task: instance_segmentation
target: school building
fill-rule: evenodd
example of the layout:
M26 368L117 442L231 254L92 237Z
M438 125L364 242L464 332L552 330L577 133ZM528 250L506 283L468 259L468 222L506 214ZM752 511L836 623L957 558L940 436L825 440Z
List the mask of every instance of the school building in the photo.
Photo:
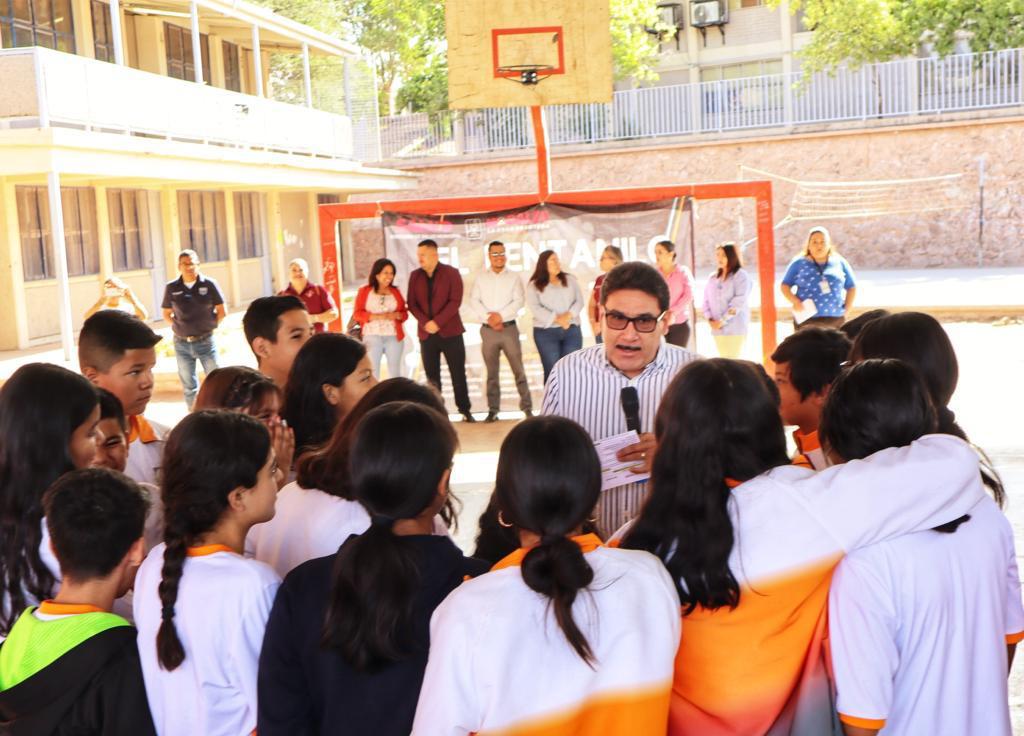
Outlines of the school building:
M322 278L317 207L318 201L345 201L351 194L395 191L415 184L415 175L361 163L380 159L373 75L360 77L357 50L345 42L241 0L0 0L0 350L20 349L52 341L62 334L62 310L67 315L66 346L111 273L125 280L155 316L165 281L176 277L176 254L185 247L198 251L204 273L219 280L230 306L238 306L285 284L287 260L300 255L310 261L313 279ZM337 68L337 83L313 90L321 70ZM343 253L342 268L353 258Z

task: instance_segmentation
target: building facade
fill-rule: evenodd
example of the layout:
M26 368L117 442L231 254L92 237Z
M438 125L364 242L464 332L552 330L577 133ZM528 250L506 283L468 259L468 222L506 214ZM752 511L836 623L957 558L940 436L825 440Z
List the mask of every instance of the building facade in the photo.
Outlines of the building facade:
M377 128L354 115L349 63L357 58L356 48L242 0L143 0L123 4L115 0L0 0L0 263L0 350L21 349L63 337L66 347L110 274L125 280L153 315L158 315L163 282L176 276L176 254L185 247L198 251L205 273L219 280L233 308L285 284L287 260L298 255L309 259L315 279L322 275L317 201L344 201L353 194L394 191L415 185L412 174L362 164ZM336 61L345 80L320 98L333 112L315 108L312 68ZM290 55L292 75L281 74L271 62L274 54Z

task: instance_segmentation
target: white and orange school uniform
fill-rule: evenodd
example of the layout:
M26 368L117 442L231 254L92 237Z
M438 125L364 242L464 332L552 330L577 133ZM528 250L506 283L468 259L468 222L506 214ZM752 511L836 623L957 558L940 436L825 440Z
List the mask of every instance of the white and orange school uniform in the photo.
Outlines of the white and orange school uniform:
M159 471L162 465L163 450L170 430L166 427L140 415L129 417L128 456L125 474L137 482L149 484L154 486L158 485Z
M267 565L238 555L222 544L190 549L185 561L175 608L174 623L185 652L184 662L172 671L163 670L157 658L156 638L161 622L162 607L158 592L165 548L162 544L152 550L138 571L135 587L134 608L140 658L153 721L159 736L243 736L255 730L257 718L257 669L264 631L281 578Z
M815 473L790 465L776 468L733 488L729 508L736 540L728 563L741 588L739 606L711 611L699 608L683 619L683 637L677 654L669 731L674 736L755 736L763 734L818 736L831 733L835 718L823 644L826 637L828 592L832 571L844 554L870 544L942 524L961 516L983 498L975 452L963 441L946 435L930 435L905 448L896 448Z
M252 527L247 535L245 547L246 555L269 565L283 578L293 569L306 561L334 554L349 536L361 534L370 527L370 515L359 502L338 497L317 489L307 489L292 481L280 490L275 501L275 516L270 520ZM435 524L435 534L447 535L447 530L439 518Z
M810 468L814 470L821 470L830 467L820 443L819 435L817 431L805 433L795 430L792 435L798 453L792 458L792 463L797 466Z
M986 497L969 512L971 518L951 534L929 530L911 534L853 552L844 559L833 576L829 610L830 643L840 720L854 726L880 730L882 734L949 734L1010 736L1012 732L1008 704L1006 645L1024 640L1024 614L1012 527L993 501Z
M596 656L593 669L574 651L557 624L548 599L525 586L519 566L527 550L519 550L502 560L487 574L464 583L448 596L432 616L430 653L412 732L416 736L452 736L468 734L514 736L550 736L567 733L579 736L660 736L665 733L672 679L672 661L680 633L679 602L673 584L659 560L645 552L605 548L594 534L575 538L594 572L594 581L573 603L573 616Z

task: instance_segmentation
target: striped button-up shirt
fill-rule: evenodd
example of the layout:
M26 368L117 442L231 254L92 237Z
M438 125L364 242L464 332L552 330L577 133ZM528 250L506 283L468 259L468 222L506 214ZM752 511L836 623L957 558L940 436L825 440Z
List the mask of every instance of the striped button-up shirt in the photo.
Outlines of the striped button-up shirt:
M684 365L701 357L682 348L662 343L655 357L636 378L628 378L608 361L605 345L599 344L574 352L558 361L547 380L541 413L567 417L582 425L595 441L626 432L626 420L621 405L620 395L622 387L635 386L639 395L641 432L653 432L655 416L663 394L671 381ZM637 515L647 495L647 482L638 482L611 489L603 493L598 505L598 526L606 537Z

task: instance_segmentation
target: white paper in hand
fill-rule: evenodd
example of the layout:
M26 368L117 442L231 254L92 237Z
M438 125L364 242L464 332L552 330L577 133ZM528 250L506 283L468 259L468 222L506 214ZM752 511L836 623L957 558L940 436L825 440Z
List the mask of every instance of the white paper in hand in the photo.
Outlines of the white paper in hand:
M813 300L808 298L804 300L799 308L793 308L793 316L796 323L800 324L815 316L818 312L817 308Z
M638 474L633 472L629 469L638 465L638 461L621 461L616 456L618 452L624 448L639 442L639 434L635 431L630 431L595 442L595 447L599 456L602 472L602 491L604 491L631 483L646 480L650 477L650 473Z

